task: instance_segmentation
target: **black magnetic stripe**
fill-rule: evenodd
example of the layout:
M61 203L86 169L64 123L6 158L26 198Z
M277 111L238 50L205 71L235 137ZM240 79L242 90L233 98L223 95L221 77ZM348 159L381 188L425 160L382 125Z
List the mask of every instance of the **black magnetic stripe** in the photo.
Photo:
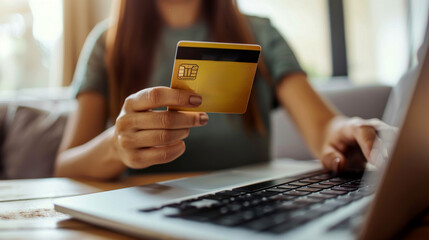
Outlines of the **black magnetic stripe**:
M211 48L186 47L185 47L178 47L176 55L176 59L197 60L225 61L240 62L257 63L259 57L260 51L254 50L229 49Z

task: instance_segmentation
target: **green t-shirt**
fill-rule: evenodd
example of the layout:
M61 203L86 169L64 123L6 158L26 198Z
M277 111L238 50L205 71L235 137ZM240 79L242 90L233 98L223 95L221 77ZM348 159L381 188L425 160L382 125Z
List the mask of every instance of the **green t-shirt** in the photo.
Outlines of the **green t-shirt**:
M185 153L175 161L165 164L152 166L142 170L129 170L128 173L155 172L196 171L215 170L270 161L269 136L263 136L257 133L249 133L245 128L242 115L215 114L209 114L210 121L206 126L192 129L189 137L185 139L186 147ZM104 59L105 49L105 35L108 27L107 22L102 22L96 26L88 37L81 54L75 74L73 85L77 94L87 91L96 91L108 99L108 84L106 67ZM285 40L271 24L268 19L248 16L248 20L257 42L261 45L263 58L274 81L279 81L285 74L303 71L298 62L293 52ZM156 50L154 67L149 86L169 86L173 67L177 42L181 40L208 41L207 27L204 22L199 22L185 29L174 29L167 27L163 28L160 40ZM270 132L270 123L269 114L278 104L276 99L274 86L270 86L265 80L258 76L255 79L253 88L256 89L258 107L263 121L268 132Z

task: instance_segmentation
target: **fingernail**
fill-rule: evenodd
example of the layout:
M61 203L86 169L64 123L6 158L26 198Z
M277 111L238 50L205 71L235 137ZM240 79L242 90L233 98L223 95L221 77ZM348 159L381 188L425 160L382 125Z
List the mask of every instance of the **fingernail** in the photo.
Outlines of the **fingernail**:
M332 170L336 173L340 172L339 171L340 158L335 158L332 162Z
M204 113L200 114L200 124L202 125L206 125L209 119L208 115Z
M202 100L201 96L193 95L189 97L189 103L192 105L197 106L201 105L202 101Z

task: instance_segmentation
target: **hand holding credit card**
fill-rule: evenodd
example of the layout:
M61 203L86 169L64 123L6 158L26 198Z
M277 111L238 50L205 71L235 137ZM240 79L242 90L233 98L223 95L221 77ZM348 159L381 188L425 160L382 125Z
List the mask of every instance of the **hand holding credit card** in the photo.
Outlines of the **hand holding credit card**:
M180 41L177 46L176 55L171 83L171 88L190 90L202 96L203 102L199 107L193 108L169 107L170 110L206 112L227 113L234 113L241 114L246 112L261 49L260 45L202 42Z

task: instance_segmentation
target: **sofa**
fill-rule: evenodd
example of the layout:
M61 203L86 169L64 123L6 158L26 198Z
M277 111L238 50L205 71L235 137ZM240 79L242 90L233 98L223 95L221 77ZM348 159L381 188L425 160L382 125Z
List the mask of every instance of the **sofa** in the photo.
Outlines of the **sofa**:
M51 177L53 173L54 161L69 113L77 106L69 88L60 89L21 91L12 96L0 98L0 179L7 179ZM330 100L341 112L348 116L359 116L365 118L382 118L392 87L382 85L360 86L354 86L348 81L334 80L326 84L316 86L317 90L326 98ZM271 117L272 131L271 138L272 158L282 158L313 159L295 128L294 124L282 108L272 111Z

